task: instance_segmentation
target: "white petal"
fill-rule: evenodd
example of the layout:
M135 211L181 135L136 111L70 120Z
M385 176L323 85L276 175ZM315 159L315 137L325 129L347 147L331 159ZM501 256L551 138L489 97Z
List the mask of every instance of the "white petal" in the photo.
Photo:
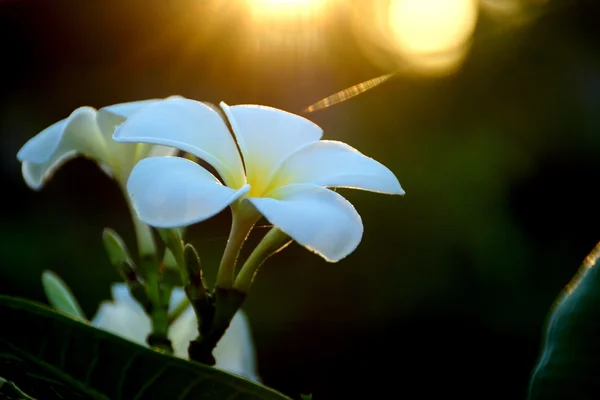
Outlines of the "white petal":
M125 292L119 289L115 289L115 285L113 285L113 294L117 296L114 301L106 301L101 303L98 311L91 322L92 325L99 328L139 344L145 345L147 336L151 331L151 322L141 306L130 297L129 291Z
M150 99L148 100L137 101L133 102L121 103L104 107L99 110L99 112L106 111L116 115L120 116L124 119L128 118L143 108L147 106L155 103L163 99Z
M140 306L138 302L133 298L128 287L126 283L115 283L111 285L111 294L114 301L122 303L128 303L134 306Z
M106 107L99 110L97 114L97 123L107 145L107 149L111 157L110 173L112 177L116 174L119 179L125 179L136 161L135 157L140 144L134 143L118 143L112 139L115 129L126 120L126 117L109 111L112 107ZM119 110L118 104L115 109L115 111ZM144 145L149 147L152 145Z
M251 334L246 316L245 316L241 310L236 313L224 335L218 343L213 353L216 360L216 368L247 377L252 380L259 381L257 370L255 351ZM190 305L184 312L172 325L169 332L169 338L171 339L175 354L180 357L187 359L189 342L198 336L197 320L194 311Z
M19 151L16 156L20 162L27 161L40 164L50 159L60 145L63 138L65 129L70 121L69 119L64 119L48 127L25 143L23 147Z
M345 143L334 141L318 141L304 146L287 158L278 170L276 176L268 187L275 188L294 183L309 183L321 186L354 188L389 194L405 194L396 176L386 167L372 158L366 156Z
M306 184L295 184L281 187L270 193L270 198L248 198L265 218L300 244L317 253L330 262L338 261L354 251L362 238L363 228L361 218L352 205L340 195L328 189L319 186Z
M139 218L148 225L164 228L172 228L186 226L209 218L218 213L249 190L249 186L245 185L237 191L221 184L211 173L192 161L178 157L152 157L141 160L133 169L127 184L127 189Z
M113 140L113 135L117 127L122 124L125 120L146 107L162 100L162 99L147 100L117 104L101 108L98 112L97 116L98 124L107 144L112 157L118 165L118 171L113 171L120 174L121 179L126 180L131 170L136 162L146 157L159 155L166 156L174 155L178 150L164 146L159 146L146 143L120 143Z
M40 189L58 167L68 160L80 154L92 158L101 163L109 161L105 143L96 122L96 110L89 107L82 107L75 110L69 117L50 126L28 141L20 150L17 155L18 160L23 163L22 170L25 181L32 189Z
M181 358L188 359L188 352L189 342L197 338L198 336L198 329L196 316L194 311L190 305L172 324L169 330L169 339L171 340L175 355Z
M240 105L228 107L225 103L221 103L221 107L229 119L241 151L243 155L247 178L252 187L252 192L256 195L261 195L267 184L279 165L292 153L305 144L319 140L323 133L322 129L312 122L302 117L275 108L253 105Z
M245 184L245 178L241 158L233 138L221 116L212 108L200 102L181 98L171 98L150 105L133 114L127 121L118 127L113 137L118 142L141 142L169 146L191 153L212 165L221 176L227 185L238 189Z
M236 313L224 335L218 343L213 353L216 360L216 367L248 378L255 381L259 381L254 344L248 320L245 314L241 310Z

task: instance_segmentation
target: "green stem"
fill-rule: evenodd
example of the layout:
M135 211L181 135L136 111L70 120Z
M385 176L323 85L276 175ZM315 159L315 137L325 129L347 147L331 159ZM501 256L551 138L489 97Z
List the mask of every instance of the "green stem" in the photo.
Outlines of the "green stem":
M259 268L266 260L266 259L280 251L292 242L291 241L290 237L277 228L272 228L265 236L249 257L242 267L235 280L233 288L241 292L247 293L257 273Z
M169 324L168 313L168 302L164 301L162 294L159 280L158 271L154 269L149 269L146 280L147 288L146 286L147 293L151 306L150 315L152 322L152 331L147 339L148 345L158 350L169 354L173 354L173 349L168 337Z
M140 261L140 265L145 273L146 283L146 293L150 303L148 312L152 322L152 331L147 339L148 345L155 349L170 354L174 352L168 336L169 323L168 316L168 297L165 302L160 283L159 274L159 269L156 246L152 233L151 228L139 219L131 201L128 195L125 182L121 182L120 185L128 205L134 226L138 246L138 250Z
M184 286L188 279L185 258L183 241L180 232L177 228L162 228L158 230L167 248L167 253L165 253L165 261L167 258L169 250L170 251L181 277L182 283Z
M125 182L119 182L119 185L123 193L130 212L135 232L138 248L138 252L141 258L149 255L156 256L156 246L152 232L150 227L139 219L128 194Z
M254 225L261 216L250 203L245 202L232 205L232 226L228 240L219 268L216 281L216 286L225 289L229 289L233 287L235 275L235 266L242 246Z
M187 310L191 303L186 295L176 306L171 313L169 313L168 317L168 321L169 325L173 323L176 320Z
M156 247L152 233L151 228L140 220L135 213L132 207L130 207L138 246L138 252L141 257L149 255L156 255Z

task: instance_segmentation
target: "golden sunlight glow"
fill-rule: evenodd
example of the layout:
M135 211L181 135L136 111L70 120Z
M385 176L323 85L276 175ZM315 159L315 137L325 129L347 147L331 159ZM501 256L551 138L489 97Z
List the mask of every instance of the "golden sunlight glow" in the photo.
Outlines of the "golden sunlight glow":
M524 6L522 0L480 0L480 6L484 12L488 13L492 18L504 18L519 14L523 12Z
M326 2L325 0L246 0L255 17L259 17L269 19L290 18L303 17L317 14L322 11Z
M542 7L547 4L549 0L480 0L480 5L481 11L496 22L507 25L516 26L521 26L533 22L540 12Z
M353 18L353 27L357 41L366 56L385 71L406 75L444 76L453 73L461 66L469 51L479 12L479 0L371 0L355 7Z
M468 40L473 32L477 18L477 4L475 0L392 0L389 6L389 22L391 30L400 49L408 53L439 53L448 51L461 46Z
M337 0L245 0L245 9L250 17L246 24L247 34L247 50L251 53L253 58L268 55L274 57L306 56L309 52L316 51L321 45L322 32L325 26L327 13L331 10L333 5Z

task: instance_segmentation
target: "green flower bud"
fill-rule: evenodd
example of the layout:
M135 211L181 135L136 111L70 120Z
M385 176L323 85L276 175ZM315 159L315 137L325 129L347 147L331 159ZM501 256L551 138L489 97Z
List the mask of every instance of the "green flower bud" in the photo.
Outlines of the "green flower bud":
M87 320L75 297L64 281L57 275L51 271L47 270L42 273L42 282L45 293L51 305L57 310L77 319Z

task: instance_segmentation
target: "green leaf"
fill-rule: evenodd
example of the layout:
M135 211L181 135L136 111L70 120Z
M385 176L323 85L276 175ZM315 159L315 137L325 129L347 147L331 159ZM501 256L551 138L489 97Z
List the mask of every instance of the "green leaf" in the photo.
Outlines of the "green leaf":
M529 390L529 400L577 399L600 399L600 263L598 259L600 255L600 242L585 260L576 275L559 296L550 314L546 325L541 355L532 375Z
M0 314L2 318L2 334L0 338L0 375L34 397L42 399L74 399L119 400L167 399L172 400L215 399L250 400L255 399L280 400L288 398L269 388L213 368L156 352L95 328L62 314L54 312L48 307L25 300L0 295Z
M76 318L79 318L85 321L87 320L73 293L70 290L67 284L57 275L51 271L47 270L42 273L42 282L45 293L51 305L57 310L67 314Z
M36 400L25 393L12 382L8 381L0 376L0 398L5 399L31 400Z

